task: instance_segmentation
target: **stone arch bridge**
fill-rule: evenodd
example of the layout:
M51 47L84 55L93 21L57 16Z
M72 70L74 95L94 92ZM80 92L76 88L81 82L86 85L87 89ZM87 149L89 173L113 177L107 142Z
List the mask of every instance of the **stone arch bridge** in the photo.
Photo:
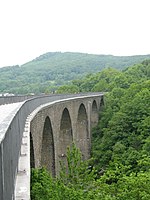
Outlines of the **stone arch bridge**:
M23 199L25 200L30 199L30 167L38 168L44 166L51 172L53 176L57 175L59 172L59 160L65 160L67 147L71 145L73 141L81 151L84 160L90 158L91 142L91 128L97 124L100 109L103 102L103 93L88 93L86 94L62 95L55 95L34 97L27 99L24 97L10 97L10 102L21 101L20 103L15 103L12 105L16 106L13 111L8 114L0 123L0 200L10 200L14 199L19 200ZM9 104L9 99L7 99L7 100Z

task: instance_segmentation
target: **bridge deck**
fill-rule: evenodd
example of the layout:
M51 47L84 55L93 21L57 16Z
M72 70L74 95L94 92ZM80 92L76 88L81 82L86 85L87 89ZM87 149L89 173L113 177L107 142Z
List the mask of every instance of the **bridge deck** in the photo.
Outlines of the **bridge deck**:
M0 143L3 138L4 136L4 130L7 129L7 125L8 126L10 122L16 114L17 111L21 106L24 102L17 102L19 103L14 103L10 104L0 105Z
M20 103L14 103L10 104L0 105L0 124L10 115L15 111L17 110L15 109L18 109L22 104L22 102L18 102Z

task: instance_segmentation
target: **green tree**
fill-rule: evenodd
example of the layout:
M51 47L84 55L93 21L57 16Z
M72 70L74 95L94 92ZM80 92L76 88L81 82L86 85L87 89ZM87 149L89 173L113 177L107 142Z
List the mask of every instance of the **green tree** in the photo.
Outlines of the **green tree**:
M79 88L77 86L73 85L63 85L65 86L60 86L57 90L56 92L60 94L64 94L77 93L79 92Z

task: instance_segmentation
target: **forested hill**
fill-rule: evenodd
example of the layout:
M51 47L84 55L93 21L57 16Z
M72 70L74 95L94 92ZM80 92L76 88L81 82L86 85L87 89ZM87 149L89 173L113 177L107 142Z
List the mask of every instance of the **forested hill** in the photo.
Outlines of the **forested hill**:
M97 55L81 53L74 53L68 52L64 53L58 52L50 52L40 56L33 60L21 66L16 66L0 68L0 93L5 93L7 92L16 94L39 93L51 92L57 88L58 86L63 85L71 81L71 80L78 79L90 73L95 73L100 71L105 68L112 67L118 69L124 69L128 66L138 63L146 59L150 58L150 55L136 56L129 56L123 57L108 55Z

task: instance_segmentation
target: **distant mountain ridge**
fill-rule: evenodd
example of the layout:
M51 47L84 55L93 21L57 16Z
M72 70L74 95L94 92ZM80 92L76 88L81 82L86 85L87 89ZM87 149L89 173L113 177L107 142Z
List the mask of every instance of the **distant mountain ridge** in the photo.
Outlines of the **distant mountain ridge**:
M122 70L129 66L142 62L143 60L150 59L150 55L125 56L101 55L90 54L84 53L80 53L64 52L66 53L58 52L48 52L36 58L31 61L20 66L16 66L0 68L0 93L5 93L7 92L17 94L37 93L42 93L46 91L51 91L58 86L69 83L71 80L78 79L90 73L95 73L100 71L105 68L111 67Z

